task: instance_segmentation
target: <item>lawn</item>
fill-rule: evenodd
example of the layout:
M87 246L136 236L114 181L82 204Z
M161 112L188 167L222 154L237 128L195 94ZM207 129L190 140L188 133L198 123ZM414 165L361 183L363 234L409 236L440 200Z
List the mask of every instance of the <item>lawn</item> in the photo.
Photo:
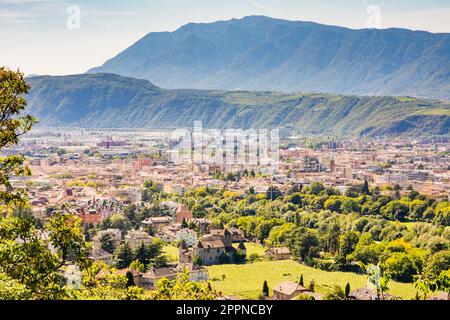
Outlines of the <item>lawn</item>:
M227 295L237 295L243 298L254 299L258 298L262 290L264 280L267 280L271 292L274 286L285 281L296 281L300 275L303 274L305 286L308 286L310 281L314 279L316 292L323 293L327 293L336 285L343 287L349 282L352 290L366 285L368 278L364 275L360 275L352 273L338 272L328 272L312 268L302 265L290 260L282 261L267 261L250 263L243 265L220 265L208 267L209 277L213 288ZM412 284L406 284L390 282L389 287L389 293L400 297L404 299L413 299L415 296L415 290ZM222 280L222 275L225 275L225 280Z
M179 248L175 246L169 244L165 244L163 248L163 253L167 258L169 261L170 262L178 262L179 258Z
M247 251L246 253L247 255L248 256L252 254L256 254L261 257L264 257L266 248L263 247L263 246L256 244L252 242L246 242L243 244L245 244Z

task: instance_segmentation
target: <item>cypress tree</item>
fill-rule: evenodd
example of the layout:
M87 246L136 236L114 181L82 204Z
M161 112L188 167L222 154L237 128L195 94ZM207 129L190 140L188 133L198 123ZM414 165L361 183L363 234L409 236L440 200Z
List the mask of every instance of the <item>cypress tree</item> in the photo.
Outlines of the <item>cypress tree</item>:
M269 295L269 289L266 279L263 284L263 288L262 292L265 297L268 297Z
M348 300L349 299L350 289L350 285L348 282L345 287L345 296Z

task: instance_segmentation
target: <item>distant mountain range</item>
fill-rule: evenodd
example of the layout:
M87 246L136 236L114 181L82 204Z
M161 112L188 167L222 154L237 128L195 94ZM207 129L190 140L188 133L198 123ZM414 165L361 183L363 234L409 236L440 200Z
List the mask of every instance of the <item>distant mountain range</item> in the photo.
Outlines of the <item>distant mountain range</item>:
M37 76L26 79L33 88L27 97L30 112L38 117L41 127L76 127L98 129L170 129L192 127L195 121L202 120L204 128L289 128L293 133L344 136L366 135L370 136L393 135L417 136L450 135L450 103L440 101L402 97L383 97L347 96L324 94L286 94L274 92L222 91L211 91L187 89L168 90L159 88L148 81L111 74L86 74L67 76Z
M259 16L252 16L241 19L204 24L188 24L173 32L150 33L127 49L98 68L90 69L89 73L113 73L148 80L164 88L220 89L225 90L266 90L288 92L322 92L340 94L406 96L450 99L450 34L434 34L427 32L398 29L375 30L371 29L356 30L307 22L288 21Z

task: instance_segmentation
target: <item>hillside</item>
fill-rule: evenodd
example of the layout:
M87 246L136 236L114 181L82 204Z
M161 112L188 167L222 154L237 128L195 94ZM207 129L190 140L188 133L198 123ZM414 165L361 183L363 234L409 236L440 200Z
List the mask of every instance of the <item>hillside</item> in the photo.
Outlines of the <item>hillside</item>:
M341 94L406 96L450 99L450 34L439 34L401 29L388 29L378 30L370 29L356 30L307 22L281 20L260 16L251 16L244 18L205 24L188 24L173 32L150 33L134 44L108 61L104 65L90 70L89 73L114 73L148 80L164 88L186 88L232 90L266 90L288 92L323 92Z
M305 134L358 135L412 135L416 136L433 135L448 135L450 131L450 104L434 100L407 98L343 96L319 94L285 94L274 92L267 92L180 90L168 90L157 87L145 80L141 80L110 74L89 74L68 76L42 76L26 79L32 86L28 99L31 112L39 118L41 126L52 127L168 129L192 127L195 120L202 120L204 128L289 128L298 133Z

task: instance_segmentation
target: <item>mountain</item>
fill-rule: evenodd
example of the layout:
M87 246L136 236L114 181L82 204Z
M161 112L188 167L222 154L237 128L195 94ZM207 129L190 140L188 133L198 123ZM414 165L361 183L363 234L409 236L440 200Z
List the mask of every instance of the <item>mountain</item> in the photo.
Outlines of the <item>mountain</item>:
M97 129L131 129L169 129L193 127L194 121L203 120L203 127L216 129L229 128L287 128L296 133L305 134L323 134L341 136L366 135L370 136L393 135L424 136L450 134L450 103L436 100L402 97L345 96L325 94L287 94L275 92L221 91L213 91L177 89L162 89L147 81L111 74L86 74L67 76L40 76L27 79L31 86L31 90L27 97L30 112L38 117L41 127L77 127Z
M450 99L450 34L440 34L402 29L368 29L356 30L308 22L290 21L258 16L204 24L188 24L173 32L150 33L127 49L97 68L91 69L87 73L114 73L148 80L164 88L181 88L239 90L270 90L286 92L323 92L341 94L409 96Z

